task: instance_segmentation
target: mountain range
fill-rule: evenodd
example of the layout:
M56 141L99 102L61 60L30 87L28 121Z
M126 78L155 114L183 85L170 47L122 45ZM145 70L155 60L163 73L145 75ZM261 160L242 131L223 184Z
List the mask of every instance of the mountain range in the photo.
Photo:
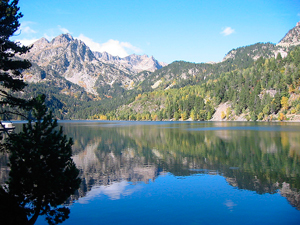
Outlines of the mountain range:
M42 38L35 42L30 52L25 55L22 55L22 57L30 60L33 65L31 69L25 72L23 76L26 81L31 82L43 82L43 81L56 79L69 81L82 87L87 92L97 95L97 88L107 84L111 85L116 82L126 89L132 89L135 82L139 82L143 80L145 76L139 76L138 73L144 71L154 72L156 70L161 68L167 64L165 63L159 62L155 59L146 55L130 55L124 58L113 56L105 52L92 52L86 44L79 40L74 38L69 34L62 34L55 38L50 42L46 39Z
M36 85L30 92L34 92L42 86L43 92L55 88L49 95L56 94L55 101L55 107L60 104L61 118L72 118L71 113L75 113L79 109L69 110L66 101L60 98L75 98L85 102L89 102L93 109L91 113L97 112L99 107L103 109L99 111L106 111L113 110L120 106L134 101L139 94L155 91L164 91L170 89L176 89L192 85L198 85L210 82L209 80L218 78L220 74L227 73L231 73L235 71L242 71L252 66L257 62L263 59L279 58L283 58L287 57L290 51L300 44L300 21L295 27L288 31L286 35L277 44L269 43L258 43L233 49L227 53L222 61L217 63L193 63L182 61L176 61L170 64L159 62L152 56L133 54L123 58L111 55L106 52L94 52L82 41L74 38L69 34L62 34L50 41L44 38L42 38L35 42L30 52L19 57L28 59L32 64L31 68L23 72L23 77L29 84L29 86ZM79 116L79 118L87 118L84 116ZM97 110L93 110L96 106Z

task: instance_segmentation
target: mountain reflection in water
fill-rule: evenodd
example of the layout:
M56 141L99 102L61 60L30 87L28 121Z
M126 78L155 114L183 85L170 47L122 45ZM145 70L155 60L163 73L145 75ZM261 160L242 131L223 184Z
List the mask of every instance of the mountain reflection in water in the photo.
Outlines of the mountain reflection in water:
M259 194L280 192L295 208L300 209L300 162L300 126L296 124L277 123L273 124L232 122L216 123L177 123L159 122L154 124L150 122L113 122L111 123L71 123L63 124L66 133L74 138L74 160L80 169L83 182L77 198L85 196L90 198L97 193L107 194L112 199L117 199L121 195L127 195L134 189L124 191L127 184L136 184L141 181L147 183L155 180L161 173L170 173L176 176L190 176L194 174L218 174L223 176L230 185L239 189L254 191ZM113 193L114 188L120 190Z
M184 225L187 219L197 224L242 224L247 220L249 225L262 222L270 223L270 214L278 216L272 221L278 224L300 221L300 191L300 123L211 122L86 122L60 121L66 135L73 138L73 159L79 169L82 180L81 187L70 200L71 208L71 217L65 224L81 224L79 217L92 224L99 220L105 224L163 224L171 222ZM0 172L1 184L7 177L8 169L3 165L7 163L7 156L0 156ZM72 220L72 212L80 215ZM133 213L140 213L140 217L134 218ZM78 204L88 208L85 212ZM215 217L215 213L220 214L220 220ZM42 219L36 224L45 224ZM292 207L287 204L284 197ZM155 218L161 219L159 223ZM288 215L289 221L285 220ZM123 219L127 218L127 223Z

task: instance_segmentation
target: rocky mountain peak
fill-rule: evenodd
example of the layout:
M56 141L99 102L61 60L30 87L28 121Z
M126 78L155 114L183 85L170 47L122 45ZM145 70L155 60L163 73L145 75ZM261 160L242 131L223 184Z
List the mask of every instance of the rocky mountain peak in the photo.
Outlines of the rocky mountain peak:
M40 39L35 42L35 45L45 45L49 43L49 41L45 38L44 37Z
M106 52L93 52L96 58L97 58L101 61L108 63L112 63L117 61L120 60L120 57L116 56L114 56Z
M87 92L97 95L97 89L101 88L101 86L111 86L115 83L126 89L132 89L134 84L143 81L144 77L137 76L138 72L145 70L154 71L162 67L153 57L149 57L146 55L133 55L123 58L117 56L113 56L106 52L101 53L97 52L92 52L88 46L82 41L74 38L69 34L61 34L49 42L46 38L42 38L35 42L30 52L19 57L28 59L34 64L32 68L23 74L24 79L29 82L46 82L50 80L61 84L66 82L66 80L81 87ZM61 85L65 88L66 85Z
M30 49L30 52L34 52L40 50L38 49L42 49L46 47L49 43L49 41L45 38L44 37L40 39L35 42L34 43L32 49Z
M74 39L71 35L67 33L68 34L62 34L54 38L51 42L51 44L55 46L56 45L63 45L68 43L72 41L74 41Z
M277 44L278 46L287 47L298 45L300 45L300 22L298 22L295 27L290 30L289 31L284 37L285 38L281 39L279 43Z

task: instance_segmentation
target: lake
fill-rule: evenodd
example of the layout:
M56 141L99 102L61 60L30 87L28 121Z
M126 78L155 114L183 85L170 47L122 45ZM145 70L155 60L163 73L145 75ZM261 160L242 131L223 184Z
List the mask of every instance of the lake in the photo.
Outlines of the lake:
M73 158L80 171L82 182L80 189L70 200L69 205L71 211L70 218L62 224L68 225L97 224L231 224L300 224L300 123L214 122L129 122L61 121L65 134L74 139L73 152ZM41 225L48 224L41 216L36 224Z

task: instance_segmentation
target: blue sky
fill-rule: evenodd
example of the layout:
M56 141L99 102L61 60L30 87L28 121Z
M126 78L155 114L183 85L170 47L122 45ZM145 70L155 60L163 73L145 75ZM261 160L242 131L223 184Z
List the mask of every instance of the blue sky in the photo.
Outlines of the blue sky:
M213 61L218 62L233 48L249 45L259 42L267 42L278 43L283 36L300 21L300 0L294 0L222 0L146 0L42 0L19 0L20 11L25 15L21 20L21 30L13 39L27 44L45 36L49 41L62 33L69 33L75 38L83 40L93 51L106 51L111 54L123 57L129 54L146 54L166 63L170 63L176 60L182 60L196 63Z

